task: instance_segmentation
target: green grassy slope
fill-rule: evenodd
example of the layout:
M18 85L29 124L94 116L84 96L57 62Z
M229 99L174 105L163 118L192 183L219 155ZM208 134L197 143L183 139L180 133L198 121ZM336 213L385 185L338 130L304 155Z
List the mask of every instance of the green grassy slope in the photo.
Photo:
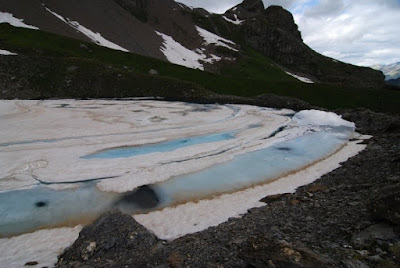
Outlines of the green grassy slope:
M328 108L359 107L365 107L380 111L400 113L400 92L387 90L374 90L347 88L324 84L305 84L286 74L275 65L271 60L244 46L236 64L229 64L222 68L220 74L215 74L191 69L135 54L120 52L77 40L52 34L45 32L13 27L7 24L0 24L0 48L5 49L18 53L17 57L2 57L0 64L0 75L6 78L15 74L20 81L21 88L15 94L21 93L28 88L31 98L72 97L84 98L89 97L125 97L155 95L172 97L190 92L193 96L207 94L207 90L217 93L249 97L269 93L300 98L312 104ZM152 76L148 74L150 69L155 69L159 72L159 76Z

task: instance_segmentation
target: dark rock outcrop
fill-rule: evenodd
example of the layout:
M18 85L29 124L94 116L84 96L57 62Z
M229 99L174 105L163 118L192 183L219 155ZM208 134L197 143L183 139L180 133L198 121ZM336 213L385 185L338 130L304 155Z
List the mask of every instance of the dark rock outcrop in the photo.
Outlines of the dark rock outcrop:
M270 6L264 12L253 19L246 20L241 29L245 41L249 45L285 68L302 76L308 77L315 81L369 88L380 88L384 86L384 76L382 72L371 69L373 68L359 67L343 63L321 55L304 44L297 26L294 21L292 14L281 7L277 6Z
M244 1L226 12L225 15L233 19L235 19L234 14L241 20L251 18L256 16L260 14L264 11L265 8L263 2L260 0L244 0Z

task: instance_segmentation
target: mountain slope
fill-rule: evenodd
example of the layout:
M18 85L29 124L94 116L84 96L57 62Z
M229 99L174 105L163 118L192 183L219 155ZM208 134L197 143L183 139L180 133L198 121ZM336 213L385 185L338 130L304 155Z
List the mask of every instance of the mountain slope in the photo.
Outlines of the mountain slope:
M106 0L102 1L92 0L73 0L69 1L47 0L0 0L0 11L9 13L42 30L104 45L194 68L219 73L233 64L239 64L243 58L251 58L253 54L248 52L252 49L272 60L274 67L315 82L321 82L366 88L378 88L383 86L383 77L381 73L368 68L357 67L339 62L316 53L304 44L290 13L280 7L270 7L265 10L261 0L247 0L222 15L211 14L202 9L193 9L171 0Z
M240 102L277 107L299 107L295 101L274 97L270 93L298 98L311 104L326 108L361 107L382 111L400 112L400 92L389 90L372 90L318 83L312 84L304 83L275 67L272 61L253 50L246 48L246 56L241 56L237 63L224 67L218 74L187 68L156 59L106 48L93 44L37 30L18 28L5 24L0 24L0 46L7 55L0 55L0 98L5 99L94 98L163 97L170 100L215 102L238 102L237 97L219 97L214 93L250 97L250 99L241 98ZM149 74L151 69L157 70L158 75Z
M244 20L240 27L244 40L247 44L290 71L302 76L308 77L315 81L321 81L331 83L364 87L379 87L383 86L383 77L381 73L377 72L370 68L360 67L343 63L321 55L304 44L297 26L294 21L293 17L289 12L278 6L271 6L264 10L263 6L259 5L257 13L254 10L254 3L262 1L251 0L247 0L232 9L227 11L226 15L235 16L240 20ZM256 15L250 19L246 19L251 12ZM247 10L246 16L243 16L243 10Z

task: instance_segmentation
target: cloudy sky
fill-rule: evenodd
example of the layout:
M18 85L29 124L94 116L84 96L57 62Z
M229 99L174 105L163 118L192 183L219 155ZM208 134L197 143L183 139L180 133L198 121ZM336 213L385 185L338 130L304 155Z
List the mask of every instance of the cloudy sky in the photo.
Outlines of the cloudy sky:
M358 65L369 66L376 64L388 64L400 61L400 0L263 0L265 6L274 5L280 5L292 12L302 34L303 40L313 49L325 55L347 62ZM195 7L202 7L214 13L221 13L243 1L241 0L177 0L187 5Z

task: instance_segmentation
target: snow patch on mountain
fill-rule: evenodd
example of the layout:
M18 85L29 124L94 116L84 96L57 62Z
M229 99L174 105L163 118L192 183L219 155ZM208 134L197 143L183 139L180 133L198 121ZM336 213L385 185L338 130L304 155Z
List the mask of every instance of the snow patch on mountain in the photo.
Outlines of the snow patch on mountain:
M246 20L240 20L237 16L236 14L233 14L235 18L235 20L233 20L225 16L222 16L225 20L236 25L240 25Z
M199 34L204 40L203 46L204 45L208 45L213 44L217 46L222 46L234 51L239 51L231 46L229 45L236 45L233 41L226 39L208 31L204 29L197 26L196 27L196 28Z
M16 53L12 53L12 52L6 50L0 49L0 55L18 55Z
M67 18L66 19L60 15L50 10L49 8L45 7L47 11L54 15L56 17L77 30L89 38L95 43L101 46L109 48L126 52L130 51L106 39L99 33L95 33L89 29L81 25L76 21L73 21Z
M299 76L289 72L286 72L286 74L287 74L301 81L301 82L308 83L314 83L311 79L304 77Z
M201 49L191 50L185 47L175 40L170 36L160 32L156 31L157 34L163 38L163 43L160 49L163 53L169 62L180 65L190 68L204 70L204 67L202 63L209 63L211 64L222 59L222 58L216 55L212 54L208 56L203 52L207 51L203 48Z
M162 37L164 41L160 49L163 53L169 62L191 68L196 69L204 70L204 66L199 62L203 58L204 54L201 54L197 52L190 50L183 46L172 38L172 37L162 33L156 31L157 34Z
M19 19L14 17L13 14L5 12L0 12L0 23L8 23L13 26L16 27L20 27L25 28L38 30L40 28L31 25L25 24L23 21L23 19Z

